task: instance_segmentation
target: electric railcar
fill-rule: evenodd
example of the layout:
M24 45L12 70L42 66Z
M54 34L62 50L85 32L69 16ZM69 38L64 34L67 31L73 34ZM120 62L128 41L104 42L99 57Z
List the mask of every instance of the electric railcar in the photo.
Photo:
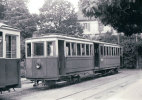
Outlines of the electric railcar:
M2 91L9 90L10 88L14 88L19 87L21 86L20 79L20 31L18 29L14 28L13 28L10 26L0 23L0 91L2 94Z
M75 78L80 79L80 78L85 76L86 75L100 73L104 73L112 71L117 71L120 66L120 60L121 48L119 45L115 44L108 43L78 38L59 35L47 35L45 36L30 38L25 41L26 53L26 78L32 80L36 82L41 81L46 85L56 84L54 83L61 80L70 81L70 82L75 80Z

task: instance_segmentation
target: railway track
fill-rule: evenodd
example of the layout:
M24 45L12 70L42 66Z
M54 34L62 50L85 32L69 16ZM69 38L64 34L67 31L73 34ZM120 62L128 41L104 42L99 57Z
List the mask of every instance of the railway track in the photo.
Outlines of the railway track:
M131 79L136 77L133 76L135 75L130 75L131 74L124 76L120 78L119 79L114 79L105 84L104 83L96 85L80 91L76 92L73 93L57 99L55 100L66 100L70 99L77 100L89 100L87 99L92 100L93 97L97 94L99 94L103 91L105 91L113 88L117 86L121 85L125 83L126 84L127 83L128 84L132 82L133 82L135 81ZM129 80L128 79L126 83L126 78L127 80L129 75ZM114 80L115 80L115 84L114 85ZM102 89L99 88L100 86L101 88ZM91 92L92 91L94 92Z
M138 79L142 76L141 71L120 71L120 73L118 74L112 75L110 76L102 77L90 80L84 81L80 83L66 86L63 85L63 86L50 89L42 87L39 87L33 88L31 83L25 82L24 83L22 88L21 89L17 89L15 92L9 93L5 93L1 95L0 94L0 99L3 98L1 99L9 100L10 98L16 100L33 100L31 99L38 100L59 100L80 100L106 100L106 98L107 97L109 92L113 91L116 92L121 88L121 89L126 86L132 83ZM102 97L102 94L105 94L105 96ZM105 98L105 99L99 99L101 98ZM113 90L115 89L116 91ZM110 95L111 93L109 94Z

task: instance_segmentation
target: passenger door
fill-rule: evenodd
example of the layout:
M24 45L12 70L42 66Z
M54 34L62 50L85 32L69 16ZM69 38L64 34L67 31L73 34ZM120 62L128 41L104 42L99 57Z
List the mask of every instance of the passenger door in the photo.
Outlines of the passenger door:
M99 48L99 44L98 43L94 43L94 61L95 65L94 63L95 67L99 67L100 65L100 59Z
M59 67L59 75L63 75L64 74L65 66L65 61L64 48L64 40L58 40L58 48L59 60L58 59Z

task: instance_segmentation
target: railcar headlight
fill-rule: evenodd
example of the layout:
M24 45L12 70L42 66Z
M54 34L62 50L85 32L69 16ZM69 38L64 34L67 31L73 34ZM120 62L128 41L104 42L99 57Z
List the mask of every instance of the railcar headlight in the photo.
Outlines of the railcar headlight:
M40 64L36 64L36 68L39 69L41 68L41 65Z

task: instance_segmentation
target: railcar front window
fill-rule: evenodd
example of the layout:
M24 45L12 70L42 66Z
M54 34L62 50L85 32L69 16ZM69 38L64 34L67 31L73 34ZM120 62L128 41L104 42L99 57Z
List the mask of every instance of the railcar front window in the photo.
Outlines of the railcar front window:
M2 32L0 32L0 57L4 56L3 55L3 43Z
M44 43L34 43L34 56L44 56Z
M31 43L27 43L27 57L31 57Z
M53 42L47 42L47 56L53 56Z
M9 58L16 58L16 36L8 35L6 35L6 57Z
M71 55L70 50L70 43L66 43L66 55L69 56Z

